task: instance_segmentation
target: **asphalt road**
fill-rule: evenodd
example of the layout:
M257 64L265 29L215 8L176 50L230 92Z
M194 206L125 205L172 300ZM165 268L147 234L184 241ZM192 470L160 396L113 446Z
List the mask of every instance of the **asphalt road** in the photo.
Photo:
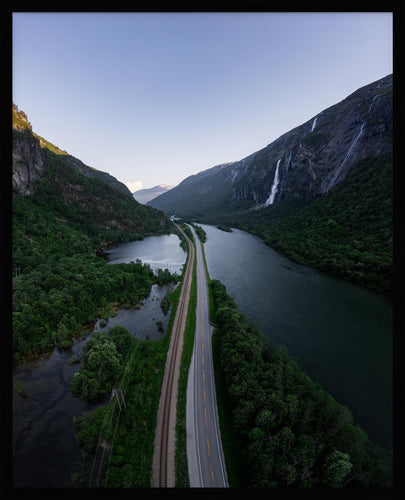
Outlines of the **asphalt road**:
M212 328L209 322L209 306L207 280L206 272L202 253L201 244L194 230L191 228L196 242L197 286L196 327L194 349L188 378L187 397L187 449L190 487L229 487L228 483L219 427L215 388L211 338L212 334Z

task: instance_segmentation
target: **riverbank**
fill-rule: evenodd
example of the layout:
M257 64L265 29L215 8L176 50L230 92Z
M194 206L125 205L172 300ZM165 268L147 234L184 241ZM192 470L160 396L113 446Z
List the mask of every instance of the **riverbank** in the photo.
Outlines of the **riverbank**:
M393 365L392 352L393 345L392 332L393 313L392 300L384 295L327 275L311 268L294 263L269 247L259 238L236 228L231 234L221 231L212 226L202 225L208 236L204 248L210 277L222 282L242 313L262 331L266 338L286 347L304 372L321 385L340 403L350 408L355 420L367 433L373 441L387 450L393 450L392 402L393 394L392 369Z
M387 488L392 486L392 457L372 444L362 430L353 424L353 418L348 409L338 403L317 384L308 377L289 356L285 348L265 341L260 331L243 317L221 283L215 279L211 284L218 326L215 333L219 372L224 390L222 404L232 417L225 425L240 443L238 462L232 461L238 467L240 487L357 488ZM227 441L227 456L232 447Z

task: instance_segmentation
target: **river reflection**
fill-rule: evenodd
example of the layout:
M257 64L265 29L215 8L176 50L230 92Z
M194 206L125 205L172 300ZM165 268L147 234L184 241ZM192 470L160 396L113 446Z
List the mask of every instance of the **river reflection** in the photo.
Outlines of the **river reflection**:
M137 259L145 263L149 264L154 271L167 268L172 274L176 273L180 275L184 264L186 260L187 253L180 247L180 238L174 234L159 236L150 236L140 241L126 242L109 249L106 253L110 264L119 263L128 263Z

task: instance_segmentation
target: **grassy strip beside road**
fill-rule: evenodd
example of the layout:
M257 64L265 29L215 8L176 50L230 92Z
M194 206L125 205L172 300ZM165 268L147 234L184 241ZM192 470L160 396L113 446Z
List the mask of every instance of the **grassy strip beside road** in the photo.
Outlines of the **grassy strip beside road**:
M215 326L215 303L213 295L210 286L211 280L208 269L207 260L206 262L205 248L203 244L202 245L202 253L206 272L207 278L209 297L209 313L210 321L211 325Z

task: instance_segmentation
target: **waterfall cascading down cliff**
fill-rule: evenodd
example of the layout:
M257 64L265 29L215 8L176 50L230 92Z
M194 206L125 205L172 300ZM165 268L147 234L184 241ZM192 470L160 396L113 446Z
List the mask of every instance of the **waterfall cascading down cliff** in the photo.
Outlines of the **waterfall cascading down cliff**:
M285 163L284 169L287 173L289 169L291 164L292 157L292 153L291 149L287 151Z
M327 190L331 189L335 184L342 171L344 167L347 163L354 151L359 141L359 140L363 133L366 122L363 122L360 128L360 131L351 144L342 162L338 168L336 170L333 176L329 181L327 188Z
M316 124L318 117L314 117L316 118L314 119L312 125L311 132L313 132L316 126Z
M274 179L269 198L267 200L264 205L266 207L274 203L274 200L277 193L279 182L279 167L281 160L280 158L277 163Z
M224 215L260 209L273 204L277 206L281 200L299 200L306 203L326 194L357 169L360 161L370 158L376 158L391 153L393 128L392 119L392 74L384 78L359 89L338 103L314 115L300 125L288 131L266 146L240 160L212 167L188 178L163 196L159 196L150 203L154 207L168 212L197 217L220 213ZM280 158L279 166L276 173L277 162Z

